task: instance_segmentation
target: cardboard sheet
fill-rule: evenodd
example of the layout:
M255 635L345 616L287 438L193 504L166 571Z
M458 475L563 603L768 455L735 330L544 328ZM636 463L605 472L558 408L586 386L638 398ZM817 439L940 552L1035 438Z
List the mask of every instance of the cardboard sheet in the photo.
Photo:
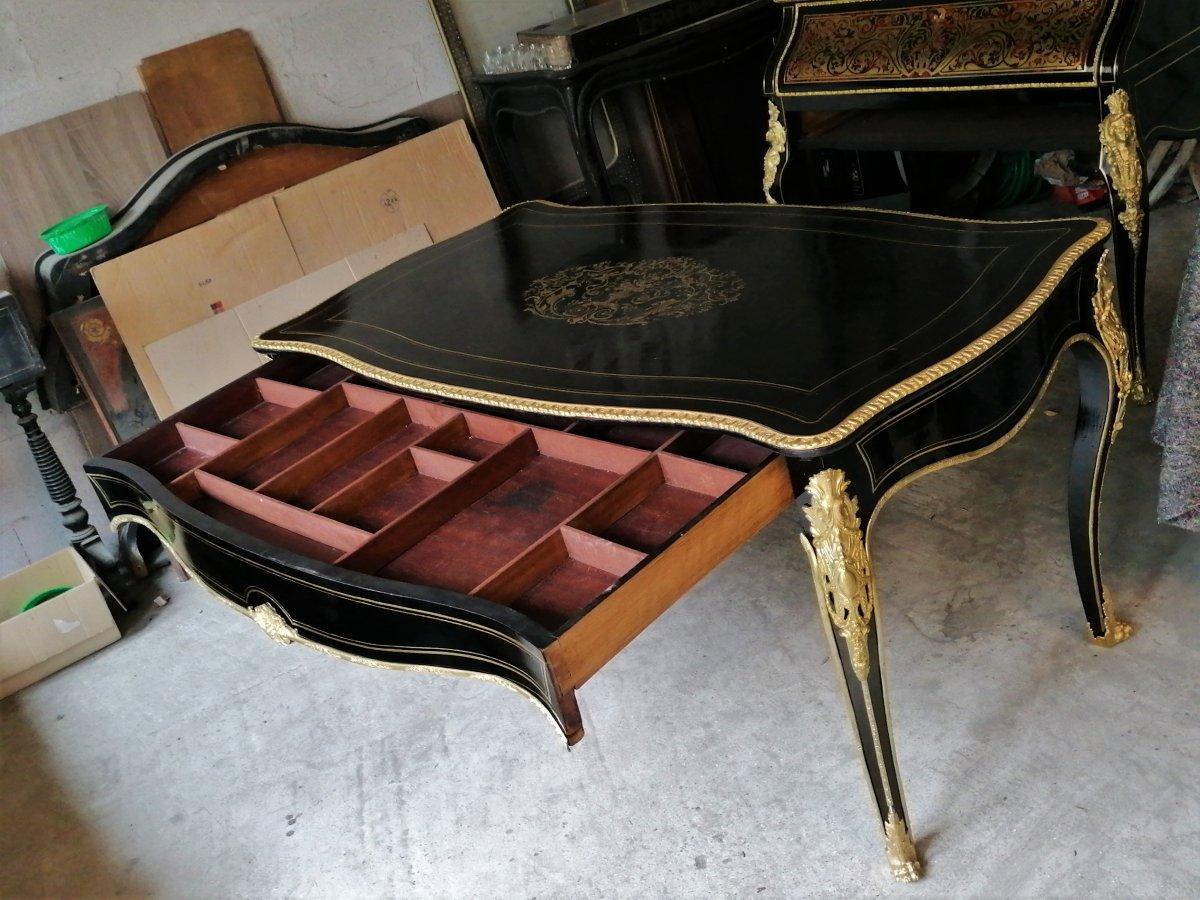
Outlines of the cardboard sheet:
M258 365L261 359L248 348L251 337L319 303L350 283L421 247L451 237L493 218L500 210L477 153L461 120L269 196L260 198L216 218L95 267L91 273L158 415L166 416ZM296 281L308 273L313 281Z
M250 349L250 341L259 334L312 308L358 280L432 243L424 226L419 226L244 302L227 312L208 318L147 345L146 354L164 390L173 412L203 397L265 362L265 358Z
M275 194L276 204L304 272L311 272L415 226L424 225L435 243L458 234L494 217L500 211L495 195L463 122L458 121Z
M121 256L93 268L92 275L159 416L175 409L144 348L153 342L226 311L304 274L270 196L244 205L199 226ZM230 371L225 382L240 373Z

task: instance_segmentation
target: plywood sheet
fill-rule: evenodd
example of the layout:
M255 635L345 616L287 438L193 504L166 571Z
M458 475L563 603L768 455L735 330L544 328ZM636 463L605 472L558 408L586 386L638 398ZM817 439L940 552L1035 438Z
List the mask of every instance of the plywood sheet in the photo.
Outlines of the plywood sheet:
M159 416L166 414L174 408L144 349L147 345L295 279L304 274L271 198L264 196L201 225L98 265L92 271L93 277Z
M38 236L43 229L70 214L103 202L115 211L167 158L143 94L128 94L16 131L0 135L0 196L4 203L0 215L0 254L7 263L14 289L35 329L40 328L43 319L33 272L34 261L47 248Z
M458 121L275 194L275 201L304 271L311 272L422 223L435 243L458 234L494 217L499 211L497 200L463 122Z
M251 36L244 30L236 29L145 58L138 68L143 84L170 150L176 152L215 133L242 125L282 121L282 116L271 85Z

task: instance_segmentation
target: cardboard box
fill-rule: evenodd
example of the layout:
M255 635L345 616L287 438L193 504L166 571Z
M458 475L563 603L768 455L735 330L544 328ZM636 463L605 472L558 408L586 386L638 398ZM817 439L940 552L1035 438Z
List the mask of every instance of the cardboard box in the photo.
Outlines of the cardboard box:
M205 223L96 266L90 271L158 414L163 417L175 409L145 350L148 345L304 275L271 196L248 203ZM222 384L241 373L232 370Z
M429 233L420 225L243 303L228 312L208 318L146 346L145 351L174 411L194 402L265 362L265 358L251 349L250 342L261 333L310 309L362 278L431 243Z
M275 202L304 272L312 272L407 229L424 224L435 244L493 218L500 210L484 168L461 120L276 193Z
M5 697L116 641L120 636L94 574L74 549L67 548L0 579L0 697ZM71 589L25 612L20 610L27 600L44 590L68 584Z

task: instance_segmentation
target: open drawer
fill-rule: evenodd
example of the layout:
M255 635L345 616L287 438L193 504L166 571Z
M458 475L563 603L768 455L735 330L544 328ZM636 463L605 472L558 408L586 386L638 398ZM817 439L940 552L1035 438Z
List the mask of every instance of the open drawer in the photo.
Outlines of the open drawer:
M85 467L114 522L150 525L189 571L218 596L253 616L272 636L378 666L430 667L498 678L542 702L572 742L583 735L572 693L704 575L790 503L793 493L785 461L752 442L717 434L656 426L523 418L472 409L383 387L307 357L284 356L216 392Z

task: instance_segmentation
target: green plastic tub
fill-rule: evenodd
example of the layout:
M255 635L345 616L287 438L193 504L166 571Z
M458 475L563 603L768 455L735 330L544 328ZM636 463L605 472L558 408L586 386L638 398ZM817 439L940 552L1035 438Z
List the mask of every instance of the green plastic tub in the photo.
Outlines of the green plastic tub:
M71 253L89 245L109 234L112 229L107 206L101 204L68 217L41 232L40 236L56 253L63 254Z

